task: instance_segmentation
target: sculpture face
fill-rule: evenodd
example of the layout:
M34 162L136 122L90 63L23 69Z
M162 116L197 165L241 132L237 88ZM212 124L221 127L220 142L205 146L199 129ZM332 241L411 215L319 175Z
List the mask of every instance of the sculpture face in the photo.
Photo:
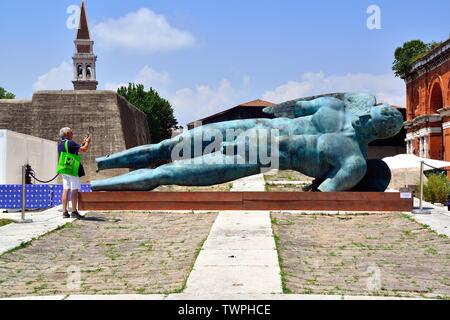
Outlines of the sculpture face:
M370 114L359 116L353 123L353 127L358 131L367 136L368 142L380 139L386 139L395 136L401 129L403 125L403 115L396 109L384 103L383 105L372 107Z

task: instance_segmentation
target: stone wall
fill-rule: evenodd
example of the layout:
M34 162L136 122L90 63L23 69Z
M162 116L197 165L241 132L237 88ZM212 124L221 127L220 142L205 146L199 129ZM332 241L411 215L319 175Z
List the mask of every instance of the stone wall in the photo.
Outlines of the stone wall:
M32 104L30 100L0 100L0 129L9 129L9 130L29 135L31 135L32 129L30 125L33 112L32 111Z
M59 130L63 127L71 127L74 131L74 140L80 143L90 127L94 128L92 147L88 153L83 155L83 162L87 175L82 182L88 182L92 180L108 177L127 172L129 170L114 170L96 173L95 158L141 145L150 143L149 132L145 114L112 91L37 91L31 101L0 100L0 128L27 134L55 141L59 140Z

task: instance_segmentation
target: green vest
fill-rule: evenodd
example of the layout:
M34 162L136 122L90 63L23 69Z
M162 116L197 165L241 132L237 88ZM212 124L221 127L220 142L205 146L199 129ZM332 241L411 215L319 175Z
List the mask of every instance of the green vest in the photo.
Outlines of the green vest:
M65 152L61 152L58 165L57 173L60 174L78 177L79 175L78 173L81 162L81 158L79 155L71 154L69 153L68 148L68 142L70 141L66 141L65 144Z

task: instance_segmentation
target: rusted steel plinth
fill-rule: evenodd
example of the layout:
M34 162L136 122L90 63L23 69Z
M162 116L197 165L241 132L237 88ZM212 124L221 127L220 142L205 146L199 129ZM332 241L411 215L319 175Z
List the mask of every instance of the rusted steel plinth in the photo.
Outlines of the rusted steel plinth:
M292 192L92 192L90 193L80 193L79 208L85 211L117 211L162 210L212 210L216 211L239 210L253 211L272 210L306 210L329 211L383 211L402 212L411 211L413 207L413 198L401 197L401 193L352 192L330 193Z

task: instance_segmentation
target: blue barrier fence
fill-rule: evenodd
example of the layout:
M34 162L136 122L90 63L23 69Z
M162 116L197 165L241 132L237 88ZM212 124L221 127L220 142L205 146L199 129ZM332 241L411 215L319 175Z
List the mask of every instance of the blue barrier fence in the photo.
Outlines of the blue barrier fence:
M63 189L63 185L26 185L26 209L42 209L51 208L60 205ZM22 205L21 203L22 195L22 185L0 185L0 209L21 209ZM91 186L88 184L83 184L80 192L91 192Z

